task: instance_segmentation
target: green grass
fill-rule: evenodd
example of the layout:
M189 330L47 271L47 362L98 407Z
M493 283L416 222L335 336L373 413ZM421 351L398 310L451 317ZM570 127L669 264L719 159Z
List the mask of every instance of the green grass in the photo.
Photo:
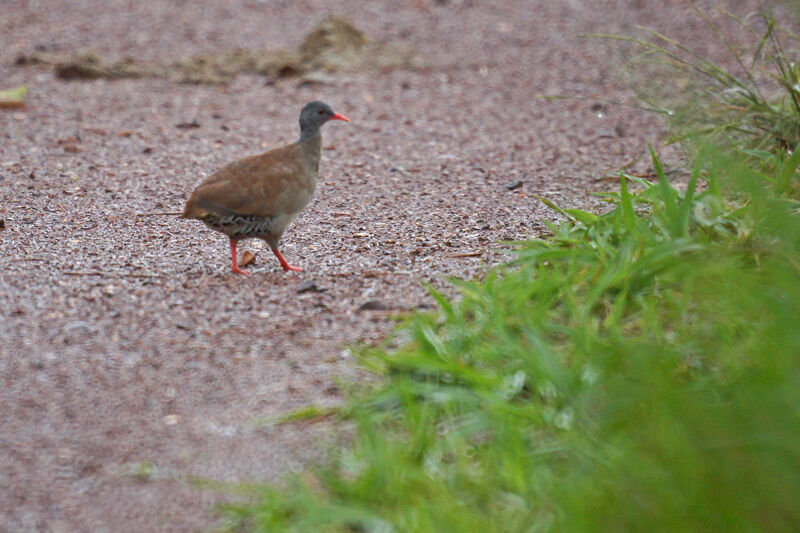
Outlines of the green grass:
M413 316L403 327L412 340L400 349L371 349L362 354L363 365L384 377L381 385L354 398L346 414L358 429L351 448L334 451L328 464L287 480L285 487L261 486L247 503L224 508L231 527L259 531L708 531L712 530L793 531L800 529L800 333L800 205L764 186L762 175L736 160L709 149L700 153L687 190L682 193L667 182L656 157L657 183L622 175L613 210L601 216L577 210L561 210L570 220L551 226L552 237L518 244L513 263L492 271L483 281L456 281L462 297L452 302L435 293L441 312Z
M727 52L724 65L714 61L690 46L650 28L641 28L641 37L596 34L589 36L617 40L632 45L633 56L627 64L628 79L647 108L662 113L670 126L672 142L690 140L708 142L749 155L767 169L783 162L790 151L800 143L800 37L778 22L779 16L765 6L757 12L740 17L719 8L717 13L728 21L721 21L690 0L685 0L688 16L694 16L705 24L706 33L714 36L722 49Z
M800 531L800 306L800 203L798 197L798 113L791 93L763 101L749 84L757 75L732 80L724 70L692 54L698 80L711 76L701 127L689 136L694 164L685 189L669 183L654 152L655 183L621 173L619 192L606 195L612 210L600 215L548 203L563 219L550 225L550 237L515 244L513 260L476 281L453 280L461 296L452 301L432 291L440 306L438 312L412 315L383 347L360 353L361 364L382 378L354 395L338 414L356 429L350 447L332 450L329 461L277 484L242 488L247 500L221 508L229 529L253 531L483 532L588 531ZM712 111L731 97L741 106L740 125L761 116L773 124L762 131L733 127L729 113ZM332 414L312 407L279 419L279 423ZM758 46L775 50L779 28L773 25ZM687 126L675 112L673 129ZM721 94L740 83L740 95ZM664 54L667 49L649 49L651 55Z

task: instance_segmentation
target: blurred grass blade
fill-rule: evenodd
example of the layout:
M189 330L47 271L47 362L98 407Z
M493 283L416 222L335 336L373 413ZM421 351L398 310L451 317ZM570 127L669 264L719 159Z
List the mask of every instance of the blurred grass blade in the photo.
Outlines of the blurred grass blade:
M669 182L660 160L652 145L648 145L651 155L655 172L657 176L659 184L659 189L671 232L675 236L681 235L681 222L678 211L676 193Z
M546 205L569 220L574 221L577 220L565 210L561 208L556 204L552 201L542 196L535 195L534 197L540 200Z
M776 185L776 190L777 194L781 195L785 193L790 184L792 179L797 175L797 168L800 163L800 143L794 149L790 157L783 164L778 174Z
M620 173L620 206L622 210L622 216L625 226L629 232L634 231L636 226L636 216L633 209L632 198L629 192L627 183L628 177L624 174Z
M694 197L697 186L698 179L706 158L706 150L701 150L696 156L685 194L683 200L679 203L677 216L678 224L678 231L676 235L681 236L685 236L688 231L692 214L692 210L694 206Z
M343 407L322 407L314 405L308 405L279 415L263 418L259 418L251 421L251 425L256 427L265 426L276 426L291 423L305 421L318 421L335 415L342 416L347 413L347 409Z
M578 209L563 209L564 213L570 216L575 220L580 222L588 226L597 221L598 216L590 212Z

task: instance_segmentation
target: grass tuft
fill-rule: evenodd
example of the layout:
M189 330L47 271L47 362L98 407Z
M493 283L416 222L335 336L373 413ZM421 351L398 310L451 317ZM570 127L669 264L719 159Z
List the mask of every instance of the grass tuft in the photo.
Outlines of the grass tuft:
M800 328L795 327L800 298L800 221L795 213L800 203L763 189L760 174L738 161L709 149L700 151L687 191L677 190L664 179L656 153L653 157L659 180L654 183L622 173L614 210L599 216L572 210L567 221L554 226L551 238L518 244L514 261L491 272L484 281L457 281L462 298L451 302L436 294L440 312L414 315L403 326L412 341L398 350L366 350L360 355L365 366L384 377L381 387L353 399L346 413L357 429L352 447L336 451L328 464L289 479L285 487L262 486L252 491L248 503L224 509L231 528L258 531L464 531L755 530L792 531L800 528L800 412L797 408L800 388Z
M718 66L683 44L652 31L649 39L628 39L645 49L639 59L678 70L698 92L670 93L653 104L666 111L677 138L689 142L694 162L685 190L670 184L655 150L651 150L655 182L621 173L619 191L605 195L614 207L602 216L540 199L566 220L548 224L551 236L515 244L514 259L479 281L454 280L461 296L453 301L431 290L439 311L410 316L400 328L404 346L362 350L361 364L379 377L375 386L354 395L338 414L355 425L352 445L333 451L329 462L287 478L284 484L247 487L248 500L222 509L230 530L275 531L453 532L458 531L800 531L800 357L800 207L797 168L800 163L800 70L784 43L797 41L768 14L735 21L757 38L748 54L703 12L697 11L733 55L735 70ZM280 423L334 414L312 407L280 419Z
M748 155L765 168L771 176L778 176L774 169L784 163L800 140L800 38L778 23L778 15L765 7L745 18L720 10L729 24L718 23L704 10L691 1L684 0L691 12L705 24L707 31L715 36L727 54L723 64L716 62L689 46L650 28L641 28L642 37L594 34L590 36L618 40L632 45L638 50L629 62L627 72L645 108L660 112L664 115L671 128L670 142L713 143L725 149L735 149ZM727 26L733 26L737 34L745 37L735 37Z

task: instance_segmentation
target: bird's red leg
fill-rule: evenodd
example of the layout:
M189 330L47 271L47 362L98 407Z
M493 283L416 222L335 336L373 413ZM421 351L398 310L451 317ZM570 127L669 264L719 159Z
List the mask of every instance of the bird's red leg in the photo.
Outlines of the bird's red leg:
M279 261L284 271L303 271L302 268L290 265L287 261L282 255L277 248L272 248L273 253Z
M237 242L234 238L230 238L230 244L232 260L232 272L239 274L249 274L249 272L239 268L237 260Z

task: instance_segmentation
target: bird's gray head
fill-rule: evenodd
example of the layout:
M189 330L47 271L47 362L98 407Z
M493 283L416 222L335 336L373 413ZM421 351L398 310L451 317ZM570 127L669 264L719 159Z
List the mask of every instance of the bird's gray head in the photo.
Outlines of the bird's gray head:
M322 125L330 120L342 120L349 123L349 119L340 114L334 112L329 105L319 101L315 101L305 105L301 111L299 121L301 132L301 139L317 133Z

